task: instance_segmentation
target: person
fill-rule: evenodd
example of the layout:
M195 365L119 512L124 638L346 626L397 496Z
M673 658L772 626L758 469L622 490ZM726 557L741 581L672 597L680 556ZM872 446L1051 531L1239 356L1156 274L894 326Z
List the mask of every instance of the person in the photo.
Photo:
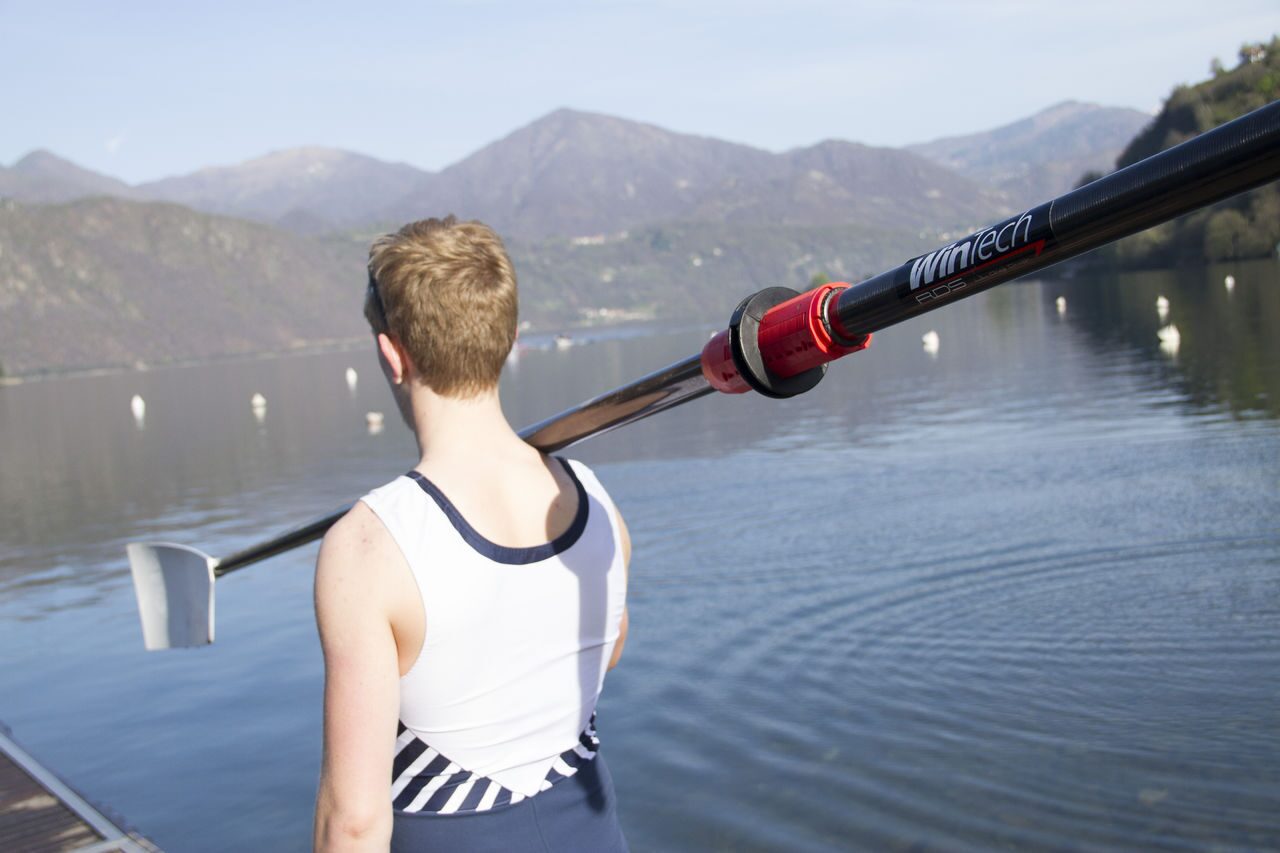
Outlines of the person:
M378 358L402 415L416 437L420 457L411 471L363 497L325 536L316 562L315 609L325 666L323 754L315 820L317 850L541 851L626 851L612 782L601 752L593 716L606 671L618 663L627 633L626 588L630 541L623 519L593 473L579 462L544 455L520 439L501 411L497 381L518 330L516 276L501 241L489 227L451 217L414 222L372 244L364 312L375 335Z

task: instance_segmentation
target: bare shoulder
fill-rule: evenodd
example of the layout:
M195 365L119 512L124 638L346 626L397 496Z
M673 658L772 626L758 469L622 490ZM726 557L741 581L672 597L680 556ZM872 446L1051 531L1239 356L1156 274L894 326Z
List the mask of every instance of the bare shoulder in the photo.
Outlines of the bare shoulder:
M367 555L382 548L391 543L390 535L381 521L364 501L359 501L335 523L323 537L320 556L322 560L326 557L341 557Z
M323 620L333 606L364 603L384 604L389 568L400 555L390 534L375 513L364 502L357 502L353 508L329 529L322 542L316 565L315 592L318 618Z

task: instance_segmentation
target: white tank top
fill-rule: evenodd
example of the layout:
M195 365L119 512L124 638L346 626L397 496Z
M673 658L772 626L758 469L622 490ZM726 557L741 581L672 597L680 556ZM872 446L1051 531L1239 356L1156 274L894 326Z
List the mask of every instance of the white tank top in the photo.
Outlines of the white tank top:
M552 542L524 549L495 545L474 530L439 489L415 470L361 498L382 521L405 557L421 594L425 615L425 637L419 657L400 683L400 720L392 788L393 803L402 811L467 812L530 797L576 770L576 761L593 758L597 743L592 720L625 607L626 575L613 503L589 468L576 461L559 460L577 487L578 509L570 527Z

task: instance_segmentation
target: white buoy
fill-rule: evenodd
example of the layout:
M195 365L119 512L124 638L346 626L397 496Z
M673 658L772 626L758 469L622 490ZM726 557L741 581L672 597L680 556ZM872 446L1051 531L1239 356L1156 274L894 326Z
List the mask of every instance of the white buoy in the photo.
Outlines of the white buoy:
M1224 286L1228 293L1231 293L1234 289L1236 282L1234 275L1227 275L1224 279Z
M260 393L254 393L251 399L251 408L256 420L260 423L264 422L267 407L266 398Z
M134 394L131 399L130 404L131 411L136 424L140 429L145 425L146 404L143 398L139 395Z
M382 432L384 425L384 415L380 412L372 411L366 413L366 422L369 434L376 435Z
M345 371L345 380L350 391L355 391L358 383L358 375L355 369L351 367L347 367Z
M1157 335L1160 341L1160 346L1161 350L1170 355L1176 355L1180 346L1180 333L1175 325L1170 324L1159 329Z
M1156 301L1156 307L1158 315L1161 321L1167 319L1169 311L1169 302L1167 298L1162 295L1159 295Z
M574 343L572 338L565 334L557 334L554 338L554 343L556 348L562 350L572 347Z
M1055 302L1057 312L1060 316L1065 315L1067 304L1065 297L1059 296Z
M940 344L940 339L938 333L932 329L922 336L923 350L931 356L936 356L939 350Z

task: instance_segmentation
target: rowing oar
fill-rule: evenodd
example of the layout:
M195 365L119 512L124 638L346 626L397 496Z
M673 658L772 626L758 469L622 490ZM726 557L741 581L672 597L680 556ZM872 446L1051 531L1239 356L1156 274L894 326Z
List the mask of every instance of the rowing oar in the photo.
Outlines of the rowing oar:
M821 380L830 361L865 348L874 332L1250 189L1280 177L1280 105L1280 100L1184 143L857 284L829 283L802 294L787 288L767 288L741 301L727 326L694 355L522 430L521 437L542 451L553 452L715 391L738 394L752 389L769 397L785 398L807 391ZM349 509L349 505L333 513L219 560L191 547L166 543L131 543L127 547L148 650L211 644L214 634L214 579L317 539Z

